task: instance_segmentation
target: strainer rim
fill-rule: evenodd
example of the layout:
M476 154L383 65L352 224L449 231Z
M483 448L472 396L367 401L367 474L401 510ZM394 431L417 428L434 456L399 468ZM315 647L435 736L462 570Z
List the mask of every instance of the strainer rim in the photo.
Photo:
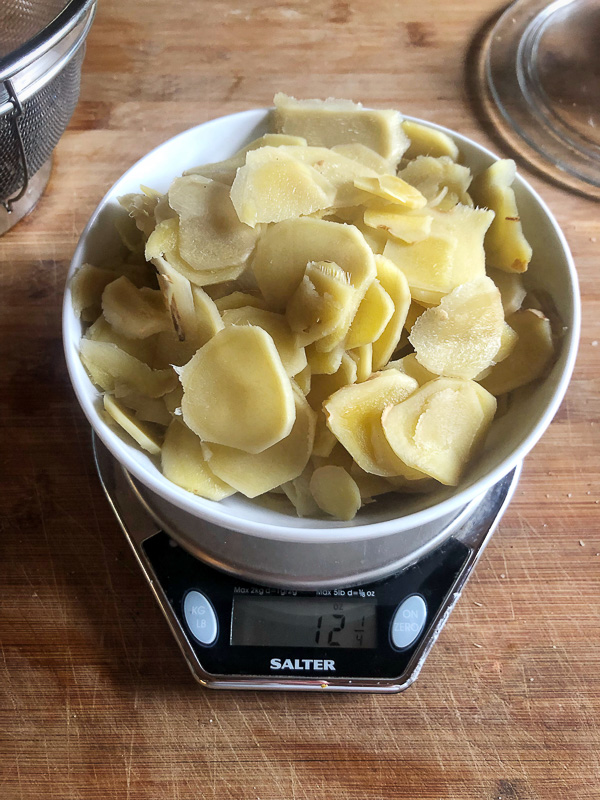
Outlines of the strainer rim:
M90 8L96 4L97 0L69 0L63 9L39 32L6 55L0 58L0 81L4 81L27 66L45 53L72 30L81 18Z

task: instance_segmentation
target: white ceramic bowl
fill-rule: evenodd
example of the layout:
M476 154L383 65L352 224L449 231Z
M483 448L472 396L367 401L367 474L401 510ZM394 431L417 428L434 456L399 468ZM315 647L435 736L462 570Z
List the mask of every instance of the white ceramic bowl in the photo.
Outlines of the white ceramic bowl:
M566 391L575 361L580 327L580 307L576 271L565 238L545 203L526 181L518 176L514 184L525 233L533 248L534 257L526 278L530 285L542 287L551 293L566 330L559 346L558 357L549 375L511 406L507 414L494 421L483 453L466 473L458 487L440 487L430 494L409 496L394 494L363 508L351 523L297 517L237 494L218 503L200 498L165 480L156 461L103 421L101 395L91 382L79 359L78 348L83 328L73 311L68 283L64 298L63 333L67 364L76 395L91 425L109 450L130 473L159 496L195 516L229 529L266 538L299 542L354 541L406 531L452 516L457 510L497 482L528 454L551 421ZM140 183L165 192L173 179L192 166L222 160L269 129L269 109L257 109L216 119L189 130L160 145L134 165L110 189L90 219L80 239L72 261L69 276L84 262L100 264L121 251L121 243L114 226L114 216L119 213L118 196L139 190ZM478 172L498 159L494 154L461 135L429 123L423 123L450 134L459 145L466 164Z

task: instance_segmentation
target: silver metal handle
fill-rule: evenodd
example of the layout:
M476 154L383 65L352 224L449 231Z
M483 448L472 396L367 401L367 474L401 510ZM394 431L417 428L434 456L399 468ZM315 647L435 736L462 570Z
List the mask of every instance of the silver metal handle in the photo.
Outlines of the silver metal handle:
M0 199L0 204L6 209L7 213L11 214L13 205L25 195L29 184L29 171L23 138L20 130L19 119L23 114L23 108L11 81L8 79L3 82L12 105L12 110L7 115L13 129L14 136L19 153L19 158L23 173L23 182L21 188L17 194L8 199Z

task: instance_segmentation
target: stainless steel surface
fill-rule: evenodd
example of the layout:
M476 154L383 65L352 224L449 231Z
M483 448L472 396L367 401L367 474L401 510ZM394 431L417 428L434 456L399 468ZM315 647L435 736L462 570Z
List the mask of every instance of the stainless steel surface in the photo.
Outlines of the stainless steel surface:
M139 495L132 492L132 483L127 479L126 474L101 443L94 437L96 465L106 495L194 676L200 684L208 688L229 689L306 691L337 691L395 693L405 690L416 680L430 651L458 600L469 576L496 528L515 491L521 471L520 464L484 495L454 535L472 550L456 583L437 613L427 635L422 639L404 673L395 680L329 678L325 679L303 678L278 680L268 677L210 675L204 670L173 612L170 604L153 573L141 547L141 542L163 529L139 501Z
M11 214L0 204L0 237L29 213L34 208L41 197L49 180L52 169L52 156L47 161L29 181L25 194L17 201L13 203Z
M29 197L27 210L31 210L33 193L28 191L30 181L48 162L54 148L70 119L78 99L85 39L94 17L96 0L50 1L31 3L20 0L6 0L3 4L3 24L0 36L0 203L9 217L2 219L0 233L5 232L23 216L15 210L22 198Z

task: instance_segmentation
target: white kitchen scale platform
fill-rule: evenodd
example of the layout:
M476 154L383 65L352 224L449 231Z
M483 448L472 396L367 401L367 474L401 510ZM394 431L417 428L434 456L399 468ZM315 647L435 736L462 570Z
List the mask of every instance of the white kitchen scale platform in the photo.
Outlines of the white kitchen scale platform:
M96 464L105 493L195 678L204 686L212 688L286 690L401 692L414 682L513 495L522 467L518 466L467 508L448 536L440 536L441 543L409 565L392 563L387 571L379 568L377 579L365 581L363 575L320 588L307 589L284 585L286 580L260 582L237 567L194 556L178 542L186 540L179 529L165 530L170 509L165 501L159 501L160 516L147 501L142 488L95 437ZM203 521L190 517L195 539L202 538ZM258 540L268 564L270 540Z

